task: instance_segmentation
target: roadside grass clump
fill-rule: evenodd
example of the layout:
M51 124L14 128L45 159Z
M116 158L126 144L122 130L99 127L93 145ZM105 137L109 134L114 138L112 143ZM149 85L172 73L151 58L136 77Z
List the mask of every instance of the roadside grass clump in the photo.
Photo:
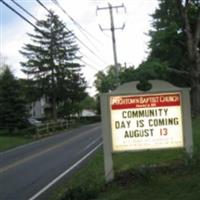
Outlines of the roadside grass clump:
M0 152L5 151L11 148L17 147L17 146L26 144L31 142L34 141L32 138L20 136L12 136L0 135Z
M67 200L65 199L76 200L80 200L78 199L82 200L95 199L98 195L99 191L99 187L97 186L95 182L91 182L86 185L79 185L73 188L73 187L68 188L65 192L65 193L61 198L61 200Z
M188 165L184 160L173 165L170 164L161 166L151 166L143 168L130 169L124 172L117 173L114 181L108 184L104 187L104 191L100 193L97 199L100 200L122 200L120 199L127 200L135 199L140 200L172 200L170 199L179 200L199 200L200 192L200 159L194 159L194 161Z
M33 135L35 132L35 128L33 127L29 127L31 128L21 129L16 129L11 135L8 130L4 129L1 129L0 132L0 152L5 151L9 149L14 148L18 146L26 144L34 141Z
M95 155L91 157L87 164L80 170L71 177L67 183L65 183L61 186L55 189L55 190L50 199L51 200L88 200L97 198L98 194L102 191L102 187L105 183L104 178L103 154L102 149L100 149L95 153Z

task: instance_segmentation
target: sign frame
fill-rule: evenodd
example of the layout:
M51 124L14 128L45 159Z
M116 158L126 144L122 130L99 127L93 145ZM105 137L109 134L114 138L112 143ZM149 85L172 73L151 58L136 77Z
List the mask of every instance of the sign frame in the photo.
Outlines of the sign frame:
M104 153L104 163L106 182L113 180L114 176L113 168L112 153L116 153L113 150L112 133L111 120L110 97L117 96L124 96L147 95L151 95L171 93L180 93L181 101L180 103L182 119L183 143L183 147L161 148L161 149L184 148L189 157L192 157L193 151L192 125L191 124L190 97L189 93L190 89L188 88L182 88L176 87L169 83L165 81L157 80L152 80L148 82L153 86L150 90L145 92L137 89L138 81L130 82L131 83L126 83L120 86L115 90L113 92L107 93L101 95L101 104L102 126L103 139ZM139 149L141 150L127 150L133 152L151 150L149 149L143 149L145 150ZM160 150L159 148L157 149L150 149L153 150ZM123 151L118 151L121 152Z
M181 98L182 100L181 93L182 92L177 91L175 92L155 93L140 94L128 95L111 95L109 98L109 102L110 100L110 98L115 97L121 96L124 97L143 96L147 96L151 95L152 96L161 95L176 94L180 95L180 108L181 120L182 124L181 125L183 124L183 120L182 119L183 113L181 107L182 109L182 103ZM180 128L182 132L182 142L183 142L182 146L172 147L166 147L168 146L153 148L145 148L141 149L121 150L115 150L114 147L113 139L112 140L112 151L113 153L131 151L135 152L136 151L154 150L166 149L179 148L185 147L184 146L184 142L185 144L183 130L183 126L180 127ZM112 113L111 104L110 107L110 123L112 123ZM111 137L113 138L113 133L112 126L111 129ZM151 108L155 110L157 108L155 107ZM146 108L145 106L144 109Z

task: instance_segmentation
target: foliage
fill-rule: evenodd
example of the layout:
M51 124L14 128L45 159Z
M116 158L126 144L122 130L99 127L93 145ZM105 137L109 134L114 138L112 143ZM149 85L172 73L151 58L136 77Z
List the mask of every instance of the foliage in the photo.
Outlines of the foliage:
M200 44L200 40L199 36L200 32L200 25L199 21L200 15L200 2L195 0L186 1L182 0L176 0L172 1L168 0L159 0L159 6L156 10L154 14L152 15L153 19L153 30L151 30L149 34L151 38L150 45L149 43L150 52L149 59L158 59L162 62L167 63L167 69L169 72L167 80L178 86L190 86L192 89L191 96L192 94L192 103L194 112L200 112L200 80L199 76L200 72L200 54L199 50ZM176 76L176 79L173 77Z
M101 116L97 115L95 116L89 116L83 117L81 116L77 121L78 123L83 124L88 124L97 123L101 122Z
M80 102L81 109L84 110L82 109L96 110L96 100L92 97L88 95Z
M100 71L96 74L96 79L94 83L94 84L96 88L99 93L106 93L113 90L117 87L118 83L118 81L116 77L116 71L114 67L114 66L110 65L112 66L108 66L108 70L106 72Z
M8 129L11 132L18 128L22 128L25 124L24 118L25 119L27 115L26 108L26 102L21 92L21 87L18 80L16 80L9 68L10 67L6 66L0 77L0 124L0 128Z
M151 39L149 47L151 50L150 54L150 58L154 58L159 59L163 62L167 62L169 67L173 67L178 69L182 69L188 67L187 64L186 54L187 55L185 40L185 37L181 29L183 25L178 12L175 1L160 1L159 7L152 16L153 18L153 22L152 24L154 29L150 31L149 35L150 35Z
M152 16L153 18L153 22L152 24L154 29L150 31L149 36L150 34L151 40L149 46L151 50L149 57L149 59L158 59L162 62L166 62L168 73L167 80L174 84L178 86L190 86L190 80L188 75L189 69L189 65L187 57L186 37L182 29L183 25L183 21L182 21L176 5L176 1L160 1L159 7ZM174 74L178 78L174 79Z
M134 81L146 81L150 80L159 79L163 80L166 79L167 70L165 69L167 68L165 63L162 63L158 60L148 60L148 61L141 63L139 67L133 71L132 72L132 79L128 80L126 80L126 76L127 77L129 73L129 77L131 74L130 70L127 70L127 69L120 75L125 78L123 82Z
M150 59L140 64L140 66L136 69L133 67L125 68L127 67L121 67L119 74L119 80L120 84L127 83L125 82L138 81L145 82L149 80L159 79L164 80L168 79L167 78L168 73L167 68L167 64L157 59ZM95 83L96 88L99 93L111 91L115 89L117 85L116 82L116 78L114 72L114 68L115 67L111 66L110 67L106 73L105 73L101 71L97 73Z
M23 68L23 72L27 74L32 81L31 85L37 89L36 98L39 94L40 97L45 96L51 104L53 109L53 116L55 120L57 116L56 106L60 105L64 105L65 101L73 107L75 103L80 101L85 94L86 83L80 71L82 67L78 63L79 58L77 55L78 48L73 33L65 29L65 24L60 20L58 16L52 12L47 15L47 19L38 21L36 24L39 29L35 29L35 34L29 34L29 35L33 43L29 44L25 44L22 51L19 51L26 57L26 61L20 63Z
M182 200L182 199L187 200L198 200L200 193L199 179L200 179L199 167L199 163L190 169L185 166L172 167L172 169L160 168L160 171L148 171L147 174L139 174L140 172L135 176L130 174L132 173L127 173L123 180L126 182L116 182L111 184L107 186L103 193L96 199L101 200L105 199L114 200L118 200L122 199L127 200L132 199L133 196L140 200L161 200L159 199L167 200L171 199Z
M35 81L30 79L19 79L20 84L21 86L21 90L27 102L27 103L31 103L37 101L42 95L41 91L39 90L38 89Z
M94 110L95 112L96 108L96 102L94 98L89 96L89 95L85 93L85 97L86 95L85 99L83 95L82 97L81 95L80 102L74 102L72 107L71 104L72 103L65 101L64 104L60 105L58 109L58 113L59 117L70 117L70 115L80 115L81 112L85 109Z

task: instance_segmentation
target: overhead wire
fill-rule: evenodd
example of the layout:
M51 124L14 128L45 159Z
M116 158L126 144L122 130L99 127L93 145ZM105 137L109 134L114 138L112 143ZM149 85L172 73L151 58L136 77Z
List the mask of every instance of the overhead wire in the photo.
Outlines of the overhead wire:
M90 38L85 34L88 34L91 38L97 42L102 45L102 42L89 32L84 28L70 15L60 4L57 0L51 0L53 3L63 11L63 13L65 13L70 20L80 29L78 30L82 30L82 32L91 42Z
M80 29L80 27L73 18L69 15L68 14L61 6L62 5L58 4L58 2L54 0L51 0L63 13L67 15L67 16L73 23L83 35L92 46L94 48L98 51L99 51L99 50L90 38L91 37L87 37L89 36L82 30L82 26Z
M30 25L39 31L43 34L43 32L36 26L25 17L17 11L11 6L4 1L5 0L0 0L0 2L1 2L8 8L16 14ZM98 72L99 70L95 67L92 65L91 65L85 61L81 58L80 57L80 61L85 65L89 67ZM25 11L26 10L21 8L23 7L20 7L21 9ZM28 14L27 11L26 13Z
M90 48L77 36L75 34L74 36L81 45L85 48L92 54L97 58L100 60L98 61L100 61L106 65L108 64L99 56ZM40 0L36 0L48 13L53 14L51 12ZM72 32L66 27L65 25L65 29L70 32Z
M35 20L37 21L39 20L28 11L18 3L14 0L10 0L21 9L27 14Z
M36 0L40 5L41 6L48 12L51 13L47 7L39 0Z
M0 0L0 2L1 2L8 8L16 14L30 25L34 28L36 29L43 34L44 34L42 30L41 30L35 25L20 13L7 3L3 0ZM82 63L83 63L89 67L96 71L100 71L97 68L90 64L85 61L82 58L80 59ZM29 12L19 4L17 4L19 5L15 4L19 7L30 16L36 20L38 18L36 18ZM89 59L88 57L81 52L79 50L79 52L82 56L87 58ZM14 2L17 3L13 0L12 0L14 4ZM50 12L47 8L45 8L49 11L47 12ZM68 31L70 31L69 28ZM74 36L76 37L75 34ZM38 1L40 0L36 0Z
M35 17L29 12L19 4L14 1L16 0L10 0L14 3L25 12L34 19L38 21L39 20ZM41 1L37 0L36 0L46 11L50 13L50 11ZM99 70L82 59L81 60L82 62L91 68L92 68L97 71ZM78 52L82 55L81 56L85 57L89 59L88 57L81 52L80 51ZM68 31L70 31L69 28Z
M72 19L74 18L70 16L65 9L62 8L62 7L57 0L52 0L53 3L63 11L74 24L78 27L82 34L84 34L84 35L93 47L96 48L96 47L91 40L84 32L85 32L89 35L94 39L97 41L97 39L92 35L77 22L75 21L77 20ZM78 36L75 36L78 41L89 51L94 55L106 65L108 64L90 48L82 42ZM47 8L44 9L48 10ZM40 0L36 0L38 1ZM98 49L97 51L99 51Z
M41 30L30 21L20 13L13 8L13 7L8 4L3 0L0 0L0 2L2 2L5 6L11 10L16 14L30 25L36 29L40 32L43 33Z
M103 43L92 34L80 25L66 10L62 7L58 1L59 0L51 0L57 7L61 9L63 13L65 13L67 16L79 30L87 39L94 48L97 49L98 53L100 51L93 42L94 40L95 41L99 43L99 44L104 45ZM107 65L109 64L104 61L102 62L106 65ZM104 35L108 37L109 38L111 37L109 36L104 33ZM90 38L90 36L93 40L93 41Z
M80 61L87 66L98 72L100 70L98 69L92 65L88 63L81 58L80 57Z
M78 51L80 55L79 59L82 61L84 61L85 65L87 63L88 65L89 66L95 70L98 71L100 70L96 67L94 66L100 66L100 64L97 64L97 62L93 60L85 54L79 49ZM84 58L88 60L91 64L88 64L86 61L83 60Z

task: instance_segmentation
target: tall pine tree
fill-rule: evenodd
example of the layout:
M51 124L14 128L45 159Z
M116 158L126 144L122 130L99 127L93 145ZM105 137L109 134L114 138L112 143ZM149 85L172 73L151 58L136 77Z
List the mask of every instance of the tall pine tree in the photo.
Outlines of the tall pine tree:
M66 30L65 24L60 20L58 16L52 12L47 15L47 20L41 20L36 23L38 29L35 29L35 34L28 34L32 40L32 44L26 44L21 52L27 59L25 62L21 62L23 68L23 72L27 74L34 81L36 86L40 92L40 96L45 96L50 102L52 106L52 111L53 117L56 121L57 115L57 106L65 101L70 102L74 102L76 99L71 95L72 91L79 94L78 99L83 94L86 87L85 81L80 71L81 66L77 62L79 58L78 58L77 54L78 48L75 41L74 34L70 31ZM74 82L74 77L77 77L75 84Z

